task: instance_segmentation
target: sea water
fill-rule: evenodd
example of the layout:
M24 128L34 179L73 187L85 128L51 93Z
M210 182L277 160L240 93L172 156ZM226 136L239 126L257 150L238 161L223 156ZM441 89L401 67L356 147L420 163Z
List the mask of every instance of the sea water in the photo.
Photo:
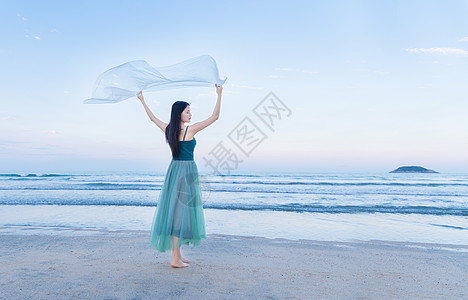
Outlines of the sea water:
M328 173L253 173L249 174L221 175L200 174L200 178L207 233L278 238L345 241L350 240L381 240L423 242L468 245L468 174L376 173ZM164 178L164 174L135 173L95 174L0 174L0 233L33 233L44 229L129 230L150 230L151 224Z

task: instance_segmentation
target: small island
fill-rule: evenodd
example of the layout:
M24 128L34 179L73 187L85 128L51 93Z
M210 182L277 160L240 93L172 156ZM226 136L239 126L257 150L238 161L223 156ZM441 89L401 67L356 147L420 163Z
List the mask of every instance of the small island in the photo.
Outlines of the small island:
M433 170L427 169L423 167L417 166L402 166L404 167L400 167L388 173L440 173Z

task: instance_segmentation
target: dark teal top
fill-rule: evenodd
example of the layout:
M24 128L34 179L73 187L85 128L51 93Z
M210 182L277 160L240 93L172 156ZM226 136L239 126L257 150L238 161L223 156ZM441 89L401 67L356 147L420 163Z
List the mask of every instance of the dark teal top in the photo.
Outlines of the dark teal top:
M176 157L173 156L173 160L194 160L194 155L193 155L196 142L195 137L191 140L185 141L185 137L188 127L188 125L184 134L183 141L179 141L180 145L180 151L178 156Z

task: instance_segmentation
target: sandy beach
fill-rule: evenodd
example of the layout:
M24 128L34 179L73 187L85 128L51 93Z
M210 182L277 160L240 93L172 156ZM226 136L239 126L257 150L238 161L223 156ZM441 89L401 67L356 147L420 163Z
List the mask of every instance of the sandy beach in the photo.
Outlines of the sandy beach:
M149 247L148 238L149 233L145 231L124 231L114 232L77 230L47 231L32 229L25 234L0 234L0 299L166 299L171 298L194 299L459 299L468 297L468 246L375 241L331 242L322 241L271 239L252 237L209 235L200 247L182 247L182 254L192 261L190 267L183 269L174 269L169 266L170 253L159 253Z

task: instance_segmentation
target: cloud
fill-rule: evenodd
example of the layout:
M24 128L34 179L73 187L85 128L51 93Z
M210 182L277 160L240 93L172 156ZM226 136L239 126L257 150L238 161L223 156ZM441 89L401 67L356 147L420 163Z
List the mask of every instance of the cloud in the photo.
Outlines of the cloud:
M310 75L314 75L319 73L320 72L314 71L312 71L302 70L302 72Z
M437 54L444 55L468 55L468 51L463 49L455 48L412 48L410 49L408 48L404 50L413 53Z
M374 71L374 73L379 74L377 75L384 76L390 74L390 72L384 71Z
M44 134L51 135L55 135L59 134L59 132L55 130L44 130L42 131Z
M216 94L214 93L200 93L196 96L199 97L212 97Z
M296 68L276 68L276 70L287 72L298 72L305 73L310 75L314 75L320 73L316 71L304 70Z
M289 72L292 71L300 71L299 69L291 68L276 68L276 70Z
M267 78L275 78L276 79L277 78L281 78L281 76L275 75L268 75L264 77Z
M50 146L40 146L38 147L32 147L29 149L42 150L50 150L54 148Z
M0 110L0 121L12 121L16 120L16 118L9 114L8 111L2 110Z
M225 94L239 94L239 92L228 90L225 91L224 89L222 93Z
M11 145L24 144L28 143L28 142L12 140L0 139L0 146L7 146Z
M365 64L369 61L365 60L359 59L361 60L348 60L344 61L347 63L358 64Z
M20 14L18 12L17 16L23 21L24 21L28 20Z
M10 116L0 116L0 121L5 121L16 120L14 117Z
M27 38L32 38L37 40L41 40L41 37L38 35L41 34L39 35L47 34L43 31L33 30L29 30L28 25L27 19L24 17L19 13L17 13L17 17L24 21L23 26L24 31L25 35L23 35ZM60 32L55 28L51 27L49 31L51 33L55 33ZM37 33L35 34L32 32L36 31Z
M245 85L241 85L233 84L230 86L239 88L248 89L261 90L264 88L262 87L251 86Z
M464 37L460 39L459 42L468 42L468 37Z
M217 95L215 91L211 92L205 93L199 93L196 95L197 99L202 98L216 98L216 94ZM234 91L226 89L223 89L222 93L223 95L228 94L239 94L239 92ZM236 86L235 84L233 85L229 85L229 87L232 86ZM192 108L196 107L192 105L191 105Z
M34 36L31 38L37 39L35 40L39 40L42 39L38 36ZM26 38L30 38L31 36L28 34L25 35Z

